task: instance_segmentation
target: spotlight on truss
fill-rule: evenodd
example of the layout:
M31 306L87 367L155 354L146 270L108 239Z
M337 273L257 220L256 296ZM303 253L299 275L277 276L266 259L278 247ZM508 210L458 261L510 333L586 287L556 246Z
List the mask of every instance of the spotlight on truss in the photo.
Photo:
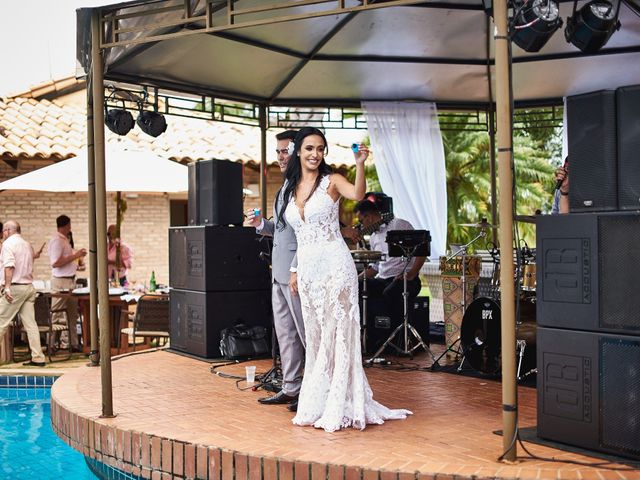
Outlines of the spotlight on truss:
M167 130L167 124L164 116L156 112L150 111L141 111L136 122L143 132L144 132L151 136L157 137Z

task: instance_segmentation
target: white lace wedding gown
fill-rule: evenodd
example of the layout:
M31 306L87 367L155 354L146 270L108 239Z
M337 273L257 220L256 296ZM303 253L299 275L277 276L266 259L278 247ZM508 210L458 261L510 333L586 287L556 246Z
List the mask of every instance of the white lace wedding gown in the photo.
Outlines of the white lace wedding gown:
M364 429L366 424L380 424L389 419L404 419L410 411L402 409L392 410L375 401L363 368L361 355L357 272L349 251L340 233L338 213L339 205L328 194L329 176L323 176L318 187L301 212L292 198L285 211L286 220L293 227L297 237L298 249L298 288L301 301L306 335L306 351L304 376L300 393L297 413L293 420L295 425L310 425L331 432L347 427Z

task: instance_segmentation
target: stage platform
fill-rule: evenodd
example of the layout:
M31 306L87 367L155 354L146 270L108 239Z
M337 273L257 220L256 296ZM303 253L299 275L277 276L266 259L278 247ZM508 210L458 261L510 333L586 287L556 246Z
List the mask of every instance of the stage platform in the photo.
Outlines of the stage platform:
M420 356L413 362L420 370L395 370L378 366L366 369L376 399L389 407L411 409L415 414L407 419L368 427L363 431L349 429L334 433L291 425L292 414L283 406L262 406L256 400L266 392L237 389L236 381L211 374L209 363L165 351L123 357L113 362L113 393L115 418L101 418L100 368L82 367L68 372L54 384L52 392L52 425L57 434L74 448L88 456L125 472L151 479L178 479L189 478L235 480L256 479L279 480L423 480L554 479L639 479L640 471L618 463L595 467L525 458L511 465L496 461L502 450L502 438L492 433L502 428L500 382L429 371L427 356ZM532 427L536 420L536 392L534 388L519 387L520 427ZM526 442L527 449L537 456L589 463L603 463L599 459ZM244 364L221 368L226 373L244 375ZM271 360L254 361L259 373L269 369ZM519 446L519 456L527 456Z

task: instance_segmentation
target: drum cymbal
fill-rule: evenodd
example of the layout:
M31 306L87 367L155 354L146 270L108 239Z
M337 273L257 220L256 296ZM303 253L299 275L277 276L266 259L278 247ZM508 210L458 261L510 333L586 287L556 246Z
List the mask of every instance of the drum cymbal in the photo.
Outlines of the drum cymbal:
M498 228L498 226L492 224L480 222L478 223L465 223L457 224L458 226L465 227L486 228Z

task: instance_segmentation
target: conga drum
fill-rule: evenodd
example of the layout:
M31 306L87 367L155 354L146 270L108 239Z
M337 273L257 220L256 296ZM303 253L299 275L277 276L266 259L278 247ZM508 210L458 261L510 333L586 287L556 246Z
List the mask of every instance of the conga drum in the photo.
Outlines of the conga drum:
M466 292L465 305L470 305L473 299L473 291L478 281L482 259L478 256L466 256L465 275L465 287L462 283L462 257L456 257L450 258L440 257L440 267L442 283L445 330L445 344L447 348L447 358L452 359L457 356L454 351L460 336L460 329L463 317L462 298L464 288Z

